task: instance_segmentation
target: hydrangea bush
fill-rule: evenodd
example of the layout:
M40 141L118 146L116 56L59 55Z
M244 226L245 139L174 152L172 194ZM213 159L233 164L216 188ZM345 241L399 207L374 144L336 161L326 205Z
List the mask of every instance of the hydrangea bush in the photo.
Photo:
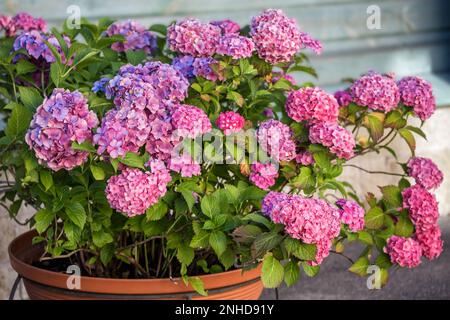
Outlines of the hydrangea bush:
M415 76L398 79L392 74L383 75L370 71L352 82L348 89L331 94L309 82L301 82L304 73L316 76L304 52L308 48L319 55L323 46L298 27L295 21L279 10L269 9L254 17L248 27L229 20L205 22L193 19L147 28L134 21L118 22L102 19L95 25L84 19L79 29L47 30L45 22L25 14L0 17L0 27L4 34L0 41L0 108L5 124L0 132L1 204L12 218L37 230L34 243L43 245L44 252L38 265L44 268L46 260L67 261L80 264L84 274L98 277L141 278L181 277L201 294L206 294L197 276L238 268L249 269L262 263L262 282L269 288L297 283L302 269L307 276L315 276L329 253L344 255L350 262L349 271L366 277L369 265L379 266L381 284L385 285L391 267L415 267L425 259L436 259L442 251L441 232L438 223L438 204L432 192L442 183L443 174L430 159L415 156L415 137L426 137L421 129L410 124L410 118L428 119L436 108L430 84ZM412 153L408 162L399 164L402 173L384 172L399 177L398 184L379 187L379 198L370 193L361 198L350 183L339 178L347 162L355 158L384 150L397 157L389 143L399 136ZM357 258L345 256L345 245L358 241L365 247ZM21 221L18 212L22 205L34 207L37 213L28 221Z

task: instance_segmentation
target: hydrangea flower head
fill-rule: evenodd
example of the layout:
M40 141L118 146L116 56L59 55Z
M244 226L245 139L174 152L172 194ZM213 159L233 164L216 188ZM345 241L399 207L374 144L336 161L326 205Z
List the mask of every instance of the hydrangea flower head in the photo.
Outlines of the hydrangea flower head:
M294 140L292 131L289 126L277 120L270 119L265 121L260 124L257 130L257 136L258 142L262 149L267 152L271 157L277 161L289 161L295 158L296 154L296 145Z
M315 52L320 52L321 48L320 43L299 30L295 20L288 18L281 10L269 9L257 16L252 18L250 34L257 50L259 57L272 64L291 61L294 56L301 48L308 47L312 48Z
M132 20L130 20L123 22L116 22L110 25L105 32L105 36L110 37L116 35L123 35L126 39L122 42L116 42L111 45L112 49L118 52L123 52L131 50L143 50L147 53L151 53L157 46L156 41L156 37L149 31L143 26L137 22Z
M443 174L432 160L428 158L418 157L413 157L407 162L408 172L409 176L413 177L418 184L429 190L434 189L439 187L443 180Z
M212 21L209 23L220 28L222 35L231 34L239 34L240 30L240 25L237 23L233 21L228 19L223 19L225 20L218 20Z
M441 236L441 230L438 224L437 224L425 231L418 230L416 234L416 239L422 248L423 254L428 260L433 260L440 256L443 250L443 242Z
M168 171L163 164L155 162L150 164L151 172L133 168L127 168L120 174L116 176L112 176L108 181L105 191L107 200L112 208L125 214L130 217L137 215L144 214L147 209L157 202L165 194L167 184L171 179Z
M184 19L170 26L167 30L167 40L170 50L197 57L206 57L211 56L215 53L221 32L221 28L208 23L203 23L195 19Z
M402 190L403 204L403 208L408 209L411 219L416 227L416 231L420 232L428 230L437 224L437 221L439 217L438 204L434 196L424 188L417 184Z
M350 200L343 199L339 199L336 203L340 208L339 210L341 222L347 225L352 232L356 232L362 230L364 226L365 221L364 220L365 211L357 202Z
M307 166L312 164L316 162L315 161L311 153L307 151L299 151L295 157L295 161L299 164L304 165L302 166Z
M245 118L243 117L239 114L235 112L231 111L227 111L219 114L219 116L216 121L216 124L219 129L223 131L225 135L229 135L233 133L239 132L244 126L245 122Z
M334 93L334 96L338 103L340 107L345 107L349 105L352 101L352 97L348 91L342 90Z
M195 138L210 131L212 128L211 123L206 113L201 109L197 107L183 104L179 104L175 106L174 105L171 121L174 130L177 130L177 134L179 137L190 138L194 139Z
M401 79L398 83L400 93L401 101L404 105L408 106L413 107L414 112L421 120L425 120L431 117L435 110L436 106L435 98L433 94L431 84L419 77L413 76L409 76Z
M210 67L215 64L218 64L218 61L211 57L206 57L202 58L195 58L195 59L192 66L193 66L193 74L196 76L202 77L206 79L211 81L215 81L222 78L212 69L214 68Z
M32 31L47 32L47 25L46 21L41 18L36 18L26 13L19 13L12 17L4 15L0 15L0 31L4 29L6 37L12 37L17 35L18 33Z
M402 267L406 267L411 268L418 266L421 262L422 250L419 243L415 240L411 238L400 237L394 235L387 240L387 244L384 250L390 257L392 263L397 264Z
M389 76L384 76L375 72L370 71L354 82L350 88L350 91L354 102L361 106L365 106L371 109L386 112L388 112L397 107L400 100L400 94L399 89L394 79Z
M249 38L242 36L237 35L239 34L226 34L220 38L217 49L217 53L223 55L230 56L234 59L246 58L251 56L253 52L255 47L253 41Z
M103 117L101 127L97 128L97 132L94 136L94 143L98 145L98 154L102 154L106 152L110 157L115 158L125 156L126 152L138 152L140 147L146 143L151 127L148 126L147 115L143 110L123 107L109 110Z
M339 105L335 98L318 87L304 87L290 92L286 101L286 111L289 117L298 122L305 120L316 120L326 122L336 122L339 114Z
M316 143L321 144L329 149L332 153L336 154L340 158L349 159L354 156L354 150L356 143L351 133L344 128L334 123L319 122L315 122L310 126L309 133L309 138L312 143Z
M278 172L277 168L274 164L270 163L265 164L261 163L255 163L251 165L251 169L250 173L249 180L258 187L264 190L268 190L272 186L274 185L278 176Z
M184 154L180 156L172 156L169 162L169 168L174 171L180 173L182 177L188 177L197 176L201 174L201 166L196 162L194 160L191 155L187 154Z
M172 66L183 74L187 79L194 77L194 69L193 64L195 60L196 59L192 56L188 55L183 55L185 56L175 57L172 62Z
M96 114L88 109L87 100L79 91L72 92L59 88L55 88L50 97L44 100L43 104L37 108L25 137L25 141L34 152L40 163L46 165L51 169L55 171L62 169L70 170L80 165L89 157L87 152L71 149L72 142L80 143L92 140L92 129L98 125L98 120Z

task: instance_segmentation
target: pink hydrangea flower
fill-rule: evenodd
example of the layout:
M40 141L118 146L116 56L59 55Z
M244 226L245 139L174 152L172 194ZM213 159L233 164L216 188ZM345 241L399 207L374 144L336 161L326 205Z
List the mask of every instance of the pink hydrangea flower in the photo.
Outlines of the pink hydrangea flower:
M70 170L77 166L81 165L89 157L87 152L74 150L71 146L73 142L81 143L92 140L92 134L91 130L98 125L98 120L96 114L88 109L87 100L79 91L72 92L59 88L55 88L50 97L44 100L43 104L37 108L25 137L25 141L34 152L40 163L46 165L51 169L55 171L62 169Z
M252 18L250 34L257 50L259 57L272 64L291 61L295 54L302 48L309 47L318 53L322 50L319 42L313 39L308 35L300 31L295 20L286 17L281 10L269 9L257 16Z
M441 238L441 231L440 226L436 224L428 230L424 231L419 230L416 234L416 239L420 245L422 249L424 256L430 260L437 259L435 258L439 257L443 250L443 242Z
M305 87L298 90L292 91L289 94L285 105L286 111L289 117L298 122L305 120L316 120L326 122L336 122L339 114L339 105L335 98L318 87Z
M216 52L219 54L224 55L230 56L234 59L246 58L252 56L254 49L254 45L253 41L249 38L235 34L226 34L219 39L218 47Z
M410 214L411 219L416 227L416 232L424 232L429 229L436 225L439 217L438 204L434 196L421 186L417 184L402 190L403 204L403 208L408 210Z
M421 262L422 250L418 242L411 238L400 237L394 235L387 240L387 244L384 250L390 257L392 263L397 264L402 267L406 267L411 268L418 266Z
M361 106L365 106L374 110L379 110L384 112L388 112L397 107L400 97L399 89L394 79L389 76L384 76L372 71L370 71L354 82L350 88L351 94L355 103Z
M122 107L123 108L113 109L106 113L102 120L102 125L97 130L97 132L94 136L94 143L98 145L98 154L102 154L106 152L110 157L115 158L125 156L126 152L138 152L140 147L142 147L146 142L151 129L148 125L148 121L146 113L142 110Z
M304 165L302 166L307 166L312 164L316 162L315 161L311 153L307 151L302 151L296 154L295 161L299 164Z
M171 122L174 129L177 130L177 135L180 137L186 137L194 139L195 138L210 131L212 128L211 123L207 115L203 110L193 106L182 104L177 104L173 109L172 117Z
M18 33L23 32L33 31L46 32L47 30L47 25L46 21L41 18L36 18L26 13L19 13L12 17L4 15L0 15L0 31L4 29L6 37L15 37Z
M169 168L174 171L180 173L182 177L188 177L197 176L201 174L201 166L197 163L194 160L191 156L187 154L184 154L180 156L172 156L169 162Z
M345 107L349 105L352 101L352 97L348 91L342 90L343 91L338 91L334 93L334 96L338 103L340 107Z
M276 166L271 163L264 164L260 163L255 163L251 165L251 169L250 173L249 180L253 183L258 187L264 190L268 190L270 187L274 185L278 176L278 171Z
M313 261L308 261L307 263L312 266L316 266L321 264L325 258L329 256L330 250L332 245L332 241L329 239L325 238L321 240L316 244L316 253L315 260Z
M220 20L212 21L209 23L220 28L222 33L222 35L231 34L238 34L240 31L240 25L237 23L233 21L228 19L223 19L225 20Z
M245 118L243 117L239 114L235 112L231 111L227 111L219 114L219 116L216 121L216 124L219 129L223 131L225 135L229 135L233 133L239 132L244 126L245 122Z
M427 158L419 157L413 157L407 162L408 172L409 176L413 177L417 183L427 189L433 189L439 187L443 180L443 174L432 160Z
M332 123L319 122L315 122L310 126L309 133L309 138L312 143L316 143L321 144L329 149L332 153L336 154L340 158L349 159L354 156L354 150L356 143L351 133L344 128L336 124Z
M214 25L207 23L203 23L195 19L185 19L170 26L167 30L167 40L170 50L197 57L203 57L212 56L216 51L219 38L221 34L221 29Z
M154 158L166 161L171 157L171 153L175 146L178 141L175 138L173 134L173 127L170 120L170 116L162 117L158 115L150 115L148 121L148 126L150 130L147 140L146 147L146 151Z
M114 35L123 35L126 39L122 42L116 42L111 45L112 49L118 52L124 52L130 50L143 50L147 53L151 53L157 46L156 41L156 37L149 31L143 26L137 22L132 20L130 20L123 22L118 22L111 24L105 32L105 34L108 38Z
M296 154L296 145L290 127L277 120L270 119L265 121L260 124L257 130L257 136L258 142L262 149L268 153L271 157L277 161L289 161L295 158Z
M413 76L409 76L401 79L398 83L398 87L400 91L401 102L407 106L413 107L414 112L421 120L425 120L429 118L435 112L436 106L435 98L433 94L431 84L419 77Z
M336 203L340 208L339 210L341 222L347 225L352 232L356 232L362 230L364 227L365 222L364 219L365 211L357 202L350 200L343 199L339 199Z
M105 191L107 200L112 208L131 217L145 213L145 211L159 200L166 192L166 186L171 180L169 172L161 162L150 163L151 171L144 171L134 168L127 168L120 174L116 176L112 176L108 181Z

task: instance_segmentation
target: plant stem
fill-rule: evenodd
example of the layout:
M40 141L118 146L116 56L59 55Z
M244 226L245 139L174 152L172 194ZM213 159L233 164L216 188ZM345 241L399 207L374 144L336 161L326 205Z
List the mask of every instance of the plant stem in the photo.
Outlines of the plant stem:
M370 174L384 174L388 175L404 177L406 176L405 174L395 173L388 172L382 171L374 171L368 170L364 168L360 167L356 165L350 164L345 164L347 165L343 165L343 167L353 167Z

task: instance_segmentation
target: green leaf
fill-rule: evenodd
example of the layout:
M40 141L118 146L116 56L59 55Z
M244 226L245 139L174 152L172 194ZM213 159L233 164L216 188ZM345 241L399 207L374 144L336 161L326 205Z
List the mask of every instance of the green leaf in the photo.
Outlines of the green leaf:
M365 276L367 273L367 269L369 265L369 261L367 257L363 256L365 257L360 257L349 269L349 271L356 274L361 276Z
M95 148L89 141L85 141L82 143L77 143L75 140L73 143L72 141L71 148L74 150L86 151L96 153L96 149Z
M358 234L358 239L362 242L368 245L372 245L373 244L373 240L372 236L369 232L365 231L359 231Z
M189 265L191 264L194 258L194 249L190 247L187 245L181 245L177 250L177 258L182 264Z
M290 181L291 185L292 185L296 188L307 190L311 190L315 185L315 179L312 173L312 169L309 166L307 167L304 166L300 168L300 173ZM309 193L308 191L305 192Z
M32 114L27 108L20 104L14 104L13 108L5 129L5 135L10 138L19 137L23 135L29 126L32 116Z
M212 195L205 195L201 201L201 207L202 213L211 218L215 215L220 213L220 209L217 205L216 202L216 198Z
M38 232L40 234L44 232L50 225L53 221L55 216L55 213L50 211L46 209L41 209L36 213L34 217L35 223L34 227Z
M374 142L376 142L383 136L384 130L383 124L384 118L384 114L374 112L374 113L369 114L364 117L363 122L364 126L369 130L370 135L372 138Z
M384 122L385 127L396 128L394 129L399 129L405 126L406 124L406 120L402 118L402 114L397 110L392 110L394 111L389 112L386 117L385 124Z
M290 238L286 238L283 242L285 248L288 254L291 254L298 258L298 259L308 261L314 261L315 259L317 249L315 244L308 244L304 243L297 239Z
M104 180L105 178L105 173L102 167L93 165L91 165L90 168L92 174L95 180Z
M152 221L154 221L162 219L167 213L169 208L168 208L167 204L163 201L158 201L158 202L150 207L146 210L146 216L147 220Z
M226 250L227 244L227 238L225 234L221 231L214 231L210 234L209 243L217 255L218 256L220 256Z
M426 140L427 140L426 134L419 128L417 127L412 126L408 126L404 128L407 129L417 134Z
M81 232L82 230L80 228L70 221L65 221L64 224L64 231L68 240L71 242L75 243L75 244L79 242L81 236Z
M192 239L190 243L190 246L194 248L205 248L209 246L209 243L210 233L206 231L202 230L200 230L199 233L195 234Z
M269 252L264 257L262 268L261 280L262 280L264 287L269 288L275 288L279 286L283 280L284 276L284 269L280 262Z
M253 243L251 247L252 252L252 256L255 258L259 257L265 253L266 252L271 250L277 246L283 239L283 237L277 233L275 232L266 232L268 233L263 233L258 236L257 237Z
M164 36L166 35L167 31L167 26L163 24L155 24L151 26L149 30L155 32L159 33Z
M102 263L106 266L111 261L114 256L115 251L115 247L114 244L108 244L104 246L103 246L100 251L100 259Z
M126 52L127 61L133 65L135 65L139 64L145 60L147 55L145 51L143 50L138 50L134 51L131 50L127 51Z
M65 210L66 213L70 220L76 225L82 229L83 229L86 222L86 213L84 208L80 203L76 202L71 202L66 205Z
M245 101L242 95L239 93L235 91L229 91L227 94L226 98L233 101L240 107L242 107Z
M369 210L365 216L365 224L367 228L372 229L378 229L382 227L384 220L384 213L382 209L378 207L374 207L370 209Z
M325 172L327 172L331 167L331 160L330 156L328 152L321 151L319 152L313 153L313 157L317 166L323 170Z
M402 197L401 193L400 188L394 185L389 185L387 186L379 187L380 191L382 192L383 198L391 207L396 208L401 207L402 205Z
M376 259L375 264L381 268L390 268L392 265L392 263L390 259L389 255L388 255L384 253L379 253L379 254Z
M298 281L300 274L299 264L293 261L289 261L284 267L284 281L288 287L294 284Z
M309 265L307 262L302 262L302 266L305 273L308 277L315 277L318 273L320 270L320 265L314 266Z
M395 232L394 230L395 235L405 237L409 237L413 234L414 230L414 226L410 218L402 215L398 217L398 220L395 226Z
M42 170L40 173L40 179L42 184L45 188L45 191L48 191L53 185L53 178L51 173L47 170Z
M415 153L416 143L415 139L413 135L409 130L405 128L402 128L398 130L398 132L408 145L411 151L412 155L416 154Z
M43 100L43 99L40 93L35 89L36 88L19 86L19 90L20 98L24 105L30 110L35 110L38 106L42 104Z
M132 152L127 152L123 158L119 158L119 161L124 164L130 167L132 167L144 169L144 159L137 154Z
M36 66L32 63L27 60L23 59L21 59L17 62L16 67L16 71L18 75L26 74L32 72L36 70Z
M55 87L59 87L59 85L61 81L61 72L60 65L56 62L55 62L51 64L50 69L50 77L55 86Z
M207 296L207 292L205 291L203 281L198 277L189 277L188 280L189 283L196 292L203 296Z
M235 229L234 230L232 234L233 240L238 243L249 244L253 242L256 238L257 236L261 234L261 230L258 226L252 225L248 224L250 225L244 225L240 226Z
M219 256L219 260L222 264L224 266L225 270L227 270L234 265L236 256L235 257L235 253L229 248L227 248L223 254Z
M265 217L260 214L255 213L251 213L246 215L242 218L244 221L250 221L258 223L263 225L269 229L271 229L273 224Z
M92 237L92 238L94 245L100 248L101 248L108 244L108 243L112 243L114 241L112 235L108 233L103 230L99 231L97 231L93 232Z

